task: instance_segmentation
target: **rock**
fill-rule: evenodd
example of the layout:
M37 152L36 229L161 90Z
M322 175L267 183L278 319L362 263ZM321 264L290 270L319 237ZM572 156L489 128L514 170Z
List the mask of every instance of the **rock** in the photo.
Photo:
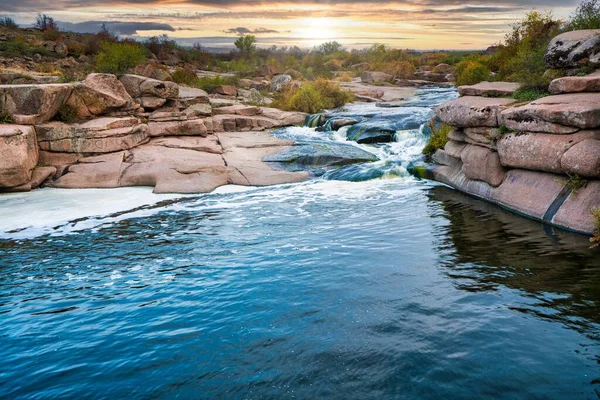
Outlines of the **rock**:
M219 86L215 89L216 93L226 96L237 96L237 90L235 86L229 85L221 85L223 86Z
M167 101L166 99L155 97L143 97L139 99L139 102L144 109L154 110L164 105Z
M339 166L357 163L371 162L378 161L378 157L373 154L359 148L351 145L333 142L329 143L315 143L307 142L288 147L277 153L267 156L262 160L269 162L288 164L295 164L301 167L314 167L319 168L326 167Z
M179 89L179 94L175 102L176 107L182 110L194 105L199 104L208 104L209 106L210 100L208 94L203 90L199 89L180 86Z
M600 30L581 30L563 33L553 38L549 44L544 57L547 65L552 68L576 68L587 65L600 65Z
M215 115L213 118L213 126L214 132L228 132L251 131L259 131L276 127L281 126L281 123L272 119L261 116L248 117L239 115Z
M225 151L223 156L230 170L229 177L231 183L244 185L261 186L297 182L307 179L309 175L305 172L291 172L275 170L266 163L262 161L263 157L273 154L292 144L290 141L278 139L266 133L260 132L229 132L216 134Z
M179 111L163 111L163 109L160 109L153 112L148 116L148 120L152 122L165 122L180 121L184 121L188 119L188 115L186 113Z
M54 47L53 51L58 54L58 55L63 57L67 56L67 55L69 51L67 46L63 43L57 43Z
M267 76L275 75L280 73L279 69L277 67L267 66L269 65L264 65L260 67L256 71L258 75Z
M119 183L121 172L124 167L123 162L128 153L126 152L116 152L92 157L80 158L79 163L69 167L68 172L52 183L52 187L65 188L116 188L120 186Z
M194 118L212 116L212 108L210 104L195 104L185 109L183 112L188 118Z
M29 126L6 124L0 125L0 188L11 188L25 184L31 180L32 172L38 162L38 149L36 141L36 134L33 127Z
M73 84L57 84L39 85L0 85L0 108L4 114L12 115L13 121L17 124L32 125L46 122L50 120L55 116L59 109L67 100L71 94L73 89Z
M283 74L282 75L278 75L274 77L271 81L270 86L271 91L278 92L282 90L283 90L287 83L291 82L293 78L289 75Z
M349 67L354 70L365 71L371 69L371 64L366 62L361 63L355 64L354 64Z
M485 126L486 127L496 127L500 126L500 113L515 100L500 98L491 98L466 96L443 104L437 108L436 113L443 122L449 125L460 128L477 127Z
M361 124L357 125L354 125L349 128L347 132L347 139L362 144L385 143L393 142L395 138L396 132L395 130L382 127Z
M292 69L287 69L284 73L284 75L288 75L292 77L291 78L296 80L300 79L304 78L303 77L302 73L296 70Z
M453 129L447 135L449 139L455 142L466 143L467 141L467 137L463 130Z
M456 142L452 140L449 140L446 144L444 148L444 151L450 156L456 158L461 159L461 155L463 151L466 147L466 143L462 143Z
M501 113L504 123L508 128L519 131L542 132L558 134L572 133L580 129L591 129L600 127L600 93L579 93L550 96L542 98L520 107L511 108Z
M370 83L368 84L376 83L391 82L393 78L393 76L382 72L372 71L365 71L361 76L361 81L364 83Z
M495 97L511 97L515 91L519 88L520 84L511 82L489 82L481 82L475 85L461 86L458 87L459 94L462 96L472 96Z
M460 158L453 157L451 156L443 150L442 149L438 149L433 155L431 160L438 164L442 165L451 166L460 166L462 162Z
M575 174L584 177L600 179L600 140L592 139L587 139L571 146L562 156L560 162L563 171L568 174Z
M134 102L132 98L126 90L124 86L114 75L94 73L87 76L83 83L75 86L72 93L66 103L76 110L78 118L83 119L92 116L102 115L121 108L130 108L134 106Z
M223 154L223 148L220 144L216 135L209 135L207 136L171 136L154 138L148 143L152 146L160 146L172 148L186 149L210 153L217 154Z
M600 132L588 131L583 131L578 133L569 135L556 135L536 133L510 134L503 135L497 144L501 162L504 166L509 167L543 171L557 173L564 173L561 163L561 160L566 151L576 144L589 139L600 138Z
M150 137L165 136L207 136L209 132L213 132L206 125L204 119L193 119L193 120L161 122L148 122L148 134Z
M48 178L52 177L56 174L57 170L55 167L47 166L45 167L38 167L33 170L31 181L29 183L30 189L35 189L41 186Z
M462 170L466 177L470 179L483 181L495 187L499 186L503 181L505 177L505 171L501 164L498 153L487 148L474 145L467 145L461 154L461 159L463 163Z
M446 76L448 75L444 73L438 73L430 71L426 71L422 72L417 72L413 75L417 78L428 82L441 83L448 82Z
M434 67L433 72L441 74L452 74L454 71L456 69L452 66L448 64L445 63L441 63Z
M149 78L140 83L139 88L142 96L155 97L166 99L177 99L179 96L179 87L176 83L167 81L161 81L154 79Z
M45 151L84 154L98 154L116 152L138 146L148 141L148 125L140 124L138 118L100 118L81 124L67 124L56 122L36 126L39 148Z
M162 68L157 65L158 64L151 62L147 62L149 63L142 64L138 66L134 69L134 74L163 81L173 81L171 74Z
M592 74L584 76L580 76L564 77L553 80L550 84L549 89L550 93L555 94L590 92L600 92L600 70Z
M575 193L571 193L554 216L551 222L557 225L579 232L590 234L595 230L595 221L590 211L595 208L600 208L600 181L590 181L586 187L580 189Z
M143 76L137 75L127 74L120 77L119 79L128 93L132 98L138 98L142 97L142 93L140 87L141 83L145 81L148 78Z
M255 82L249 79L240 79L238 84L239 86L240 87L244 89L249 89L253 87L253 85Z
M478 127L476 128L465 128L464 132L466 136L466 143L474 144L490 148L495 150L497 147L497 141L501 138L502 134L500 132L497 128Z
M335 131L336 131L342 128L342 127L355 125L355 124L359 123L359 121L355 119L349 118L334 118L336 119L331 119L327 121L326 126L327 126L326 130Z
M239 104L240 105L235 105L218 108L214 109L214 115L231 114L235 114L245 116L255 116L261 114L262 110L258 107Z
M278 121L279 126L302 126L307 116L307 113L288 111L283 111L275 108L261 107L261 115L267 118Z

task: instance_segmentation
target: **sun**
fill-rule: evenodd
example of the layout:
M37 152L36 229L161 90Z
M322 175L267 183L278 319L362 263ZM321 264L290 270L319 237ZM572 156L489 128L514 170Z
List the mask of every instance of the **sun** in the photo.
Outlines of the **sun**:
M322 43L323 41L334 40L338 36L338 32L336 30L336 24L334 20L329 18L302 18L293 22L295 26L294 33L299 37L314 44Z

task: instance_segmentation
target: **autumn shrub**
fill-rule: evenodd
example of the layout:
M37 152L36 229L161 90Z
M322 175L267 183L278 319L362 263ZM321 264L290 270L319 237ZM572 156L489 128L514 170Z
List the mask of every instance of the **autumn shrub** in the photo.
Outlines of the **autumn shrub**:
M392 61L387 63L376 64L374 67L375 70L380 71L401 79L410 79L414 78L414 74L416 73L416 69L412 62L406 61Z
M273 106L286 110L310 113L315 113L325 109L340 107L354 100L354 94L347 90L342 89L337 83L324 79L317 79L316 81L307 83L300 87L290 85L281 92L277 94Z
M198 77L195 71L191 69L185 68L179 68L172 73L172 77L174 82L180 84L184 84L189 86L193 86L197 84Z
M422 152L425 156L429 158L439 149L443 149L449 140L448 135L453 128L449 125L443 123L439 124L433 119L426 125L431 131L431 135L426 146L424 148Z
M471 60L466 60L461 62L456 65L456 85L470 85L478 83L484 81L490 80L490 71L486 66L479 62Z
M116 74L124 74L129 70L144 62L146 59L146 54L143 48L139 44L125 42L123 43L103 42L100 48L100 51L96 58L96 70L100 72Z

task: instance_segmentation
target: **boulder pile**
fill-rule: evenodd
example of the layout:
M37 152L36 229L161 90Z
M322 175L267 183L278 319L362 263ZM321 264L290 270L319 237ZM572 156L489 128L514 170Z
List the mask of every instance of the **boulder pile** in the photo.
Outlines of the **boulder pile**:
M459 88L460 98L442 105L437 110L437 115L441 121L453 127L445 148L436 152L432 158L438 164L430 169L435 179L470 194L500 205L523 215L578 232L589 233L594 231L594 220L589 210L600 207L600 73L590 75L558 78L549 86L553 95L528 103L518 103L513 99L499 96L510 96L517 86L512 83L481 83L477 85Z
M306 114L252 106L232 102L223 104L222 99L209 97L203 90L180 86L171 81L164 81L141 75L90 74L83 82L58 84L0 85L0 114L4 123L0 125L0 191L27 191L42 185L66 188L112 188L137 185L154 186L156 192L196 193L212 191L216 187L230 183L245 185L269 185L306 179L307 173L275 170L262 161L263 157L285 149L294 143L274 138L263 131L277 127L303 124Z

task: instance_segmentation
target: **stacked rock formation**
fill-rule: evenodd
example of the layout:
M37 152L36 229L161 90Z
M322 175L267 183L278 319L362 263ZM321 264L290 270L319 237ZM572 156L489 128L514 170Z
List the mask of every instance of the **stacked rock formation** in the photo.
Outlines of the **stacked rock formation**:
M591 210L600 206L600 72L588 76L560 78L552 82L550 89L553 95L525 104L517 104L514 99L492 96L508 96L516 89L516 84L496 82L459 88L460 98L438 107L437 114L441 121L454 127L445 148L436 152L432 159L439 165L432 168L434 178L467 193L495 203L529 217L582 233L591 233L595 229Z
M110 188L139 185L154 186L156 192L198 193L210 191L223 184L264 185L298 181L307 178L307 173L277 171L261 161L263 157L291 145L290 141L278 140L262 131L282 126L303 124L306 114L236 104L218 108L223 104L222 99L213 99L200 89L181 87L172 82L134 75L90 74L83 82L60 84L0 85L0 115L11 123L0 124L0 191L27 191L42 185L66 188ZM69 115L76 123L57 122L57 115Z

